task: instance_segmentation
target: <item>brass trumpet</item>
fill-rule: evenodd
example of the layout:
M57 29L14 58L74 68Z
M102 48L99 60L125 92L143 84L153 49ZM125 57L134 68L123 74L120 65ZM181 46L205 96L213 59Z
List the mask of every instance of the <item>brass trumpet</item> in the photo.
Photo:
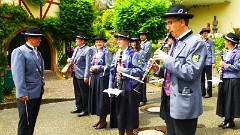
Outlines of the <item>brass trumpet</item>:
M67 80L68 78L68 72L71 72L72 70L72 64L71 63L67 63L61 71L56 71L57 78L58 76L60 79Z

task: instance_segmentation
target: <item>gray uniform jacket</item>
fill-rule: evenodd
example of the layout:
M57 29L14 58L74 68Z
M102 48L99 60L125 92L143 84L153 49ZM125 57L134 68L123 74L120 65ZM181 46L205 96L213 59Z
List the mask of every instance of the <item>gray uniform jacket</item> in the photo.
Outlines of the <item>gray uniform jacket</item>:
M40 58L42 62L42 65L40 65L39 58L38 60L37 56L32 48L26 45L23 45L19 47L14 49L11 55L11 61L12 73L14 82L16 89L16 97L19 98L23 96L28 96L30 100L31 99L39 98L43 89L44 82L43 78L44 72L44 61L39 51Z
M144 52L145 58L145 62L148 62L151 56L152 48L152 46L150 42L146 39L145 41L141 42L141 47Z
M207 50L204 42L197 36L191 31L185 35L181 40L177 42L177 47L174 42L169 53L170 54L176 46L173 57L169 56L165 59L165 61L158 74L158 76L163 77L166 73L166 69L170 70L171 73L170 78L170 116L175 119L189 119L198 118L203 112L202 104L201 87L201 74L202 70L205 65L206 55ZM184 87L188 87L191 92L188 94L183 94L182 91Z
M239 51L236 47L231 53L229 58L226 58L226 53L224 53L223 57L224 59L224 63L225 61L224 67L223 78L240 78L240 49Z
M93 56L91 60L91 66L94 66L95 65L95 61L93 60L98 59L97 67L97 71L93 73L96 73L98 77L102 77L110 74L110 67L112 60L112 55L108 50L106 47L103 47L102 51L102 55L98 58L96 58L96 55L98 50L96 49L94 49L93 54Z
M215 46L214 48L215 44L214 41L210 40L211 39L206 39L205 44L206 42L207 52L207 56L206 60L205 65L209 66L216 63L215 52Z
M124 63L124 68L122 70L123 73L130 75L134 77L138 77L138 78L142 76L144 71L143 72L142 66L142 62L139 53L135 52L134 50L129 47L128 46L128 50L122 55L127 55L126 58L127 59L121 62ZM115 82L116 69L118 62L117 63L118 55L117 57L118 51L113 57L113 58L110 69L109 87L109 88L113 88L114 80ZM129 78L129 79L132 83L132 85L135 85L139 82L133 79ZM131 56L132 54L132 58Z
M75 74L76 78L79 79L89 78L90 74L90 64L93 52L91 48L89 46L85 45L81 47L79 47L79 46L75 48L74 52L72 56L72 61L73 67Z

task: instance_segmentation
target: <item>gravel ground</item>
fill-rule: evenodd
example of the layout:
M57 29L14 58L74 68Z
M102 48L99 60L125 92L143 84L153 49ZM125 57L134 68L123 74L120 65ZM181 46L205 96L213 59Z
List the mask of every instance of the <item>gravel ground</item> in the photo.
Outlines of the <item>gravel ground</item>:
M41 105L41 107L35 129L35 135L95 135L95 134L102 135L113 135L118 134L118 129L109 129L109 123L106 129L98 130L93 129L92 126L98 119L98 117L89 115L89 116L79 118L74 114L68 113L75 108L74 101L59 102ZM223 118L218 117L216 114L217 90L216 85L213 89L213 97L207 99L203 98L203 114L199 117L198 124L204 126L201 128L197 128L196 135L240 135L240 119L235 119L236 128L232 129L223 129L216 126L223 121ZM50 71L46 71L45 77L46 79L46 90L43 98L47 100L50 99L73 99L74 97L72 82L72 78L70 76L69 80L61 80L56 77L54 72ZM17 130L18 116L17 108L8 109L0 110L0 135L16 135ZM143 111L139 111L139 128L142 128L158 126L164 126L165 124L163 120L159 117L159 113L144 113ZM147 93L148 101L146 107L154 106L159 107L160 99L160 88L155 86L151 84L147 84ZM156 135L149 132L145 135ZM109 116L107 118L107 122L109 122Z
M45 92L43 96L43 99L63 98L69 99L70 98L74 98L74 93L72 77L71 78L70 73L68 77L70 78L67 80L63 80L58 78L53 71L45 71L45 83L46 81L45 88ZM146 92L151 93L153 93L160 92L160 88L154 85L150 84L149 83L147 87L148 91Z
M74 98L74 91L73 87L72 76L71 78L69 73L69 79L67 80L63 80L57 77L55 73L52 71L45 71L45 91L43 97L43 99L61 98L65 98L69 99L70 98Z

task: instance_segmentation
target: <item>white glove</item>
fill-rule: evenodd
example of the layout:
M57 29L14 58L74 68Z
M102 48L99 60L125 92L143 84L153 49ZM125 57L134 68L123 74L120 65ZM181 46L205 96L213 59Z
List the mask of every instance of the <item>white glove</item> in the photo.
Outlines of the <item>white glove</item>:
M153 59L163 61L163 63L168 56L168 54L167 54L161 50L157 49L159 50L156 50L154 54Z

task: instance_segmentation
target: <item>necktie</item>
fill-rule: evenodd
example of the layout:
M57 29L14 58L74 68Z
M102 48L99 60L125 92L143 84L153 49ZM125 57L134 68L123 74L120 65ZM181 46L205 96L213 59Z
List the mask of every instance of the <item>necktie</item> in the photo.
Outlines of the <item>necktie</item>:
M42 72L42 60L38 51L37 52L37 48L34 48L34 53L35 51L36 56L38 59L40 67L40 72Z
M40 56L39 52L37 52L37 56L40 64L40 69L42 73L42 60Z
M164 87L165 92L167 96L170 96L170 76L171 74L169 70L167 70L166 77L166 79ZM175 49L176 49L176 43L175 41L174 43L175 45L172 47L174 47L170 55L172 57L173 57Z

